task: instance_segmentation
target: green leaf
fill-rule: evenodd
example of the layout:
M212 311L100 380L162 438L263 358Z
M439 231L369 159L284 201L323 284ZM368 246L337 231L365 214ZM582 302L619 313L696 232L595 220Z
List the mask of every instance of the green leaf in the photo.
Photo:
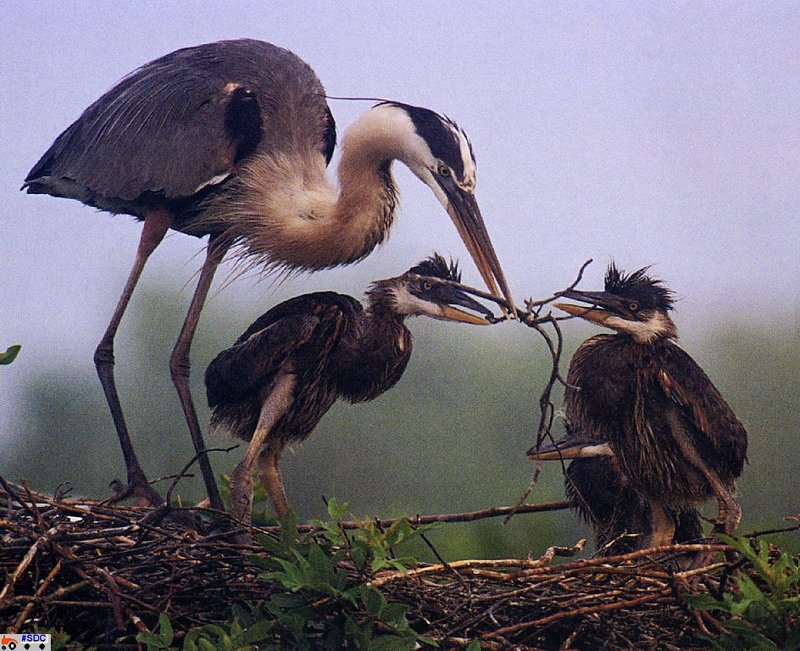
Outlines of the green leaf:
M264 619L255 623L246 629L239 637L239 643L248 644L260 642L268 640L275 625L274 621Z
M285 518L280 521L281 531L281 539L284 545L291 547L298 538L297 517L293 510L289 510Z
M473 639L466 648L465 651L481 651L481 645L479 640L477 639Z
M382 608L381 619L388 624L394 626L398 626L406 624L405 616L408 610L408 606L401 603L396 603L388 603Z
M762 601L766 599L764 594L751 577L745 574L740 574L737 578L737 584L742 593L743 598L753 601Z
M144 631L137 634L136 639L139 642L145 644L150 648L152 647L157 649L161 649L165 648L163 644L162 639L160 636L153 633L146 631Z
M282 554L284 551L284 547L281 542L272 536L265 534L258 534L257 538L257 542L267 551L274 554ZM257 562L256 559L262 559L258 556L253 556L252 559Z
M387 605L386 599L379 589L373 588L367 588L363 595L363 603L368 615L372 617L376 617L380 616L383 610Z
M207 639L205 638L199 638L197 643L199 651L218 651L218 648Z
M174 638L174 633L173 628L169 619L163 612L159 616L159 632L165 646L169 647L171 645Z
M709 595L703 594L699 594L697 595L684 595L685 601L693 608L697 610L729 610L724 603Z
M309 551L308 559L309 569L315 583L333 585L335 580L335 572L331 557L318 545L312 545Z
M369 647L370 651L413 651L417 646L417 641L413 638L406 638L395 635L381 635L370 642Z
M327 505L327 509L331 519L335 521L341 521L345 520L349 509L349 503L347 502L340 503L336 498L330 498Z
M21 345L11 345L4 353L0 353L0 365L6 365L12 363L17 356L21 348Z

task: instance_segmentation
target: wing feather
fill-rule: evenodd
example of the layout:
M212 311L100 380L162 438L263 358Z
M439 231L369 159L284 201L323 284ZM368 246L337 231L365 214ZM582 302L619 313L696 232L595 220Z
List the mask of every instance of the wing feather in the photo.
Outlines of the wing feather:
M747 432L721 394L705 373L687 353L675 345L670 345L664 358L664 364L657 374L658 385L667 398L671 400L686 422L690 423L703 440L700 450L706 461L716 468L727 468L734 478L741 474L746 457L747 445Z
M291 315L280 319L253 333L248 338L221 352L206 369L205 380L209 406L213 409L220 405L232 402L250 394L256 387L271 383L290 355L310 339L319 323L319 318L312 315Z
M238 158L251 152L258 142L279 150L307 132L323 155L330 154L332 123L321 83L311 68L290 51L261 41L245 39L226 41L177 50L135 70L85 110L81 117L60 135L24 180L29 192L67 196L104 209L139 214L149 195L173 201L192 196L202 187L232 171Z
M363 310L361 304L351 297L331 292L318 292L304 295L287 300L262 315L239 337L232 347L220 353L207 368L205 378L208 401L211 408L245 398L255 389L271 383L275 376L294 353L313 344L319 347L330 347L336 345L343 329L345 321Z

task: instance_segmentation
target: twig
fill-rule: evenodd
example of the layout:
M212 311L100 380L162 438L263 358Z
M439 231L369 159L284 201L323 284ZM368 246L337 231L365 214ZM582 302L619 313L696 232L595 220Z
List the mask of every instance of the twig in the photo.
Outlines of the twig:
M33 560L37 553L40 547L44 544L58 531L54 526L34 542L20 562L15 570L11 575L0 593L0 606L8 595L10 595L18 579L22 575Z
M11 488L10 484L0 475L0 483L8 495L14 499L19 505L33 517L37 517L35 513L19 495L15 490Z
M433 574L445 571L457 573L457 569L468 570L477 575L492 578L498 578L513 579L524 575L524 570L546 566L550 564L556 556L572 556L580 552L586 544L586 540L582 539L572 547L552 546L540 557L532 560L522 559L480 559L456 561L448 563L443 561L438 565L432 565L411 569L405 572L393 572L376 577L369 585L376 587L397 579L414 577L425 574ZM502 574L495 572L486 572L475 568L485 568L494 567L507 568L514 567L523 568L523 572Z
M179 482L182 478L186 477L189 470L202 456L210 452L229 452L239 447L239 444L235 444L225 448L206 448L197 453L189 460L178 474L174 476L174 478L167 491L165 499L167 504L171 504L172 495Z
M405 519L413 526L439 523L468 522L489 518L505 516L514 511L521 514L562 510L570 508L571 504L568 500L557 501L537 504L525 504L521 506L508 506L494 507L476 511L447 514L406 516L394 518L374 520L379 527L387 528L399 520ZM355 529L363 527L364 523L360 521L344 521L336 524L345 529ZM267 527L252 527L255 531L270 533L280 532L281 528L277 526L269 526ZM305 533L311 532L321 529L315 525L298 525L298 531Z
M12 633L17 633L24 624L38 601L49 585L62 568L62 559L59 559L52 569L38 587L30 602L27 603L14 623L7 632Z
M490 640L500 636L506 636L530 628L546 625L561 619L581 616L585 614L592 614L633 607L652 601L660 599L670 594L671 588L667 588L644 596L633 599L577 608L572 610L557 612L548 616L535 620L516 624L500 628L485 635L482 639Z

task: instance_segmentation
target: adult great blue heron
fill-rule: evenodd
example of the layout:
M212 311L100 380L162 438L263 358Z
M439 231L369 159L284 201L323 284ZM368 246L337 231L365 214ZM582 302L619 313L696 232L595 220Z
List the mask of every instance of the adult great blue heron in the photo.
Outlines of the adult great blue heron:
M646 268L627 275L611 264L606 274L604 292L567 291L563 295L586 305L557 303L557 308L618 331L616 335L600 334L583 343L573 357L568 373L563 410L573 438L556 450L530 450L529 455L535 459L569 458L613 455L621 474L648 504L652 523L650 545L670 543L675 537L676 515L695 507L714 495L719 502L718 529L731 535L740 521L741 511L735 499L735 479L740 476L746 457L747 433L712 382L692 358L674 343L678 331L669 315L672 307L672 292L659 281L648 276Z
M475 160L466 134L452 121L429 110L395 102L381 102L356 121L344 135L338 189L325 174L336 143L335 124L315 72L293 53L265 42L244 39L218 42L178 50L138 68L95 102L59 136L26 177L23 187L28 192L71 198L109 212L131 214L145 222L132 269L109 325L95 353L95 363L109 405L126 462L128 485L117 497L133 494L158 502L136 457L123 416L113 376L115 334L146 262L169 228L195 236L210 235L206 258L186 319L170 360L170 367L197 453L204 447L189 387L189 349L216 267L234 244L251 263L292 270L314 270L356 262L369 254L387 236L395 216L397 193L391 173L392 160L401 160L429 187L450 215L491 292L512 299L475 198ZM208 459L200 453L200 464L212 505L222 507Z
M373 283L367 292L368 306L366 310L352 297L331 292L310 293L283 302L257 319L228 350L223 351L210 363L205 376L209 404L212 409L211 428L249 441L247 452L230 477L234 513L243 522L250 519L253 495L252 471L257 460L261 478L277 515L283 517L288 509L279 466L280 454L287 445L305 440L338 397L354 403L371 400L392 387L401 378L412 353L411 333L403 323L406 316L423 315L439 319L486 325L489 321L452 306L459 305L491 317L493 313L456 287L431 283L427 277L459 281L457 268L436 254L402 275Z

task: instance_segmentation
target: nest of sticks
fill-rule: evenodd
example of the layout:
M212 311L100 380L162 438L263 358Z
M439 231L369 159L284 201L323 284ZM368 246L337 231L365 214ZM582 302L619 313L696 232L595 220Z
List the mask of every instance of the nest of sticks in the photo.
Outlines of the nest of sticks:
M161 518L148 509L107 505L99 501L52 498L0 480L0 617L6 633L54 629L66 631L74 643L112 649L137 648L136 633L156 629L159 613L166 613L178 635L194 627L229 620L231 605L262 605L276 589L252 561L252 555L268 553L262 548L231 543L229 532L202 534L173 517ZM572 556L582 548L581 544L571 548L550 548L541 558L520 560L469 560L421 566L407 572L382 572L370 580L391 601L409 604L408 619L415 630L438 640L442 648L462 648L477 637L487 649L592 648L616 649L687 648L702 646L702 634L714 630L715 619L704 619L685 605L682 593L723 591L733 566L723 562L692 570L676 571L690 555L727 549L721 545L680 545L616 556L554 563L555 556ZM532 511L564 507L556 504Z

